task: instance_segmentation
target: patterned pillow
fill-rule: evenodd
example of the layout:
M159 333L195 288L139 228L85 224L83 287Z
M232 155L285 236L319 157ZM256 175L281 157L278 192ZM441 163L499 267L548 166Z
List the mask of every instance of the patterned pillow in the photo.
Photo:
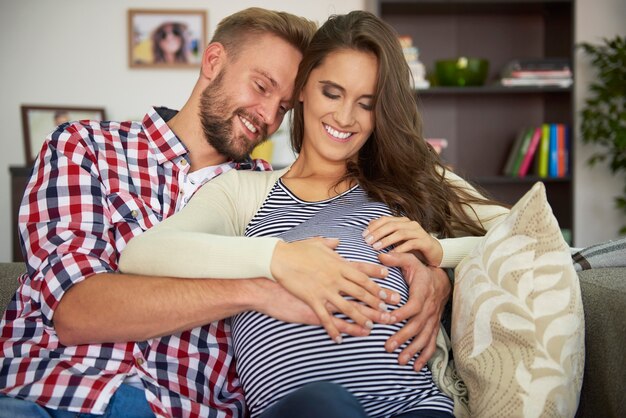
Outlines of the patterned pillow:
M569 249L562 236L557 222L546 199L545 186L538 182L513 208L505 220L488 232L483 240L457 267L453 301L452 344L457 371L468 387L471 415L478 417L573 417L577 409L584 367L584 321L579 283L573 267Z

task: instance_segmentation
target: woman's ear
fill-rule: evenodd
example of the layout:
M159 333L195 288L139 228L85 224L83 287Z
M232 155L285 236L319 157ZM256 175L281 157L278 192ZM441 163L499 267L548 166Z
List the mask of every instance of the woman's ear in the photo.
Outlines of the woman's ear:
M223 67L226 61L226 51L223 45L218 42L213 42L206 47L203 54L201 66L201 72L203 76L212 81L219 73Z

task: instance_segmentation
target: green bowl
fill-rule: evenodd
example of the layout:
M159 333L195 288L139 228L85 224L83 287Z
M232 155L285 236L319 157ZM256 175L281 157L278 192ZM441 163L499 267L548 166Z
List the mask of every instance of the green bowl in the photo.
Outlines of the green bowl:
M476 58L460 57L455 59L435 60L435 72L437 84L443 86L479 86L484 84L487 77L489 67L489 63L486 59Z

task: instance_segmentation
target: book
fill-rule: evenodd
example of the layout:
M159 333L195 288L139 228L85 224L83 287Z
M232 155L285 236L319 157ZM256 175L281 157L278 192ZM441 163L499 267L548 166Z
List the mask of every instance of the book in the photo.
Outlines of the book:
M511 175L515 177L519 176L520 168L523 160L528 151L531 140L534 132L534 128L528 128L524 130L524 134L522 143L519 149L514 162Z
M539 78L554 79L566 79L572 77L572 72L568 69L556 70L515 70L510 72L510 78L524 78L535 79Z
M521 177L525 177L528 173L532 162L534 158L539 144L541 139L542 133L542 127L538 127L534 128L527 151L523 158L522 162L519 169L518 175Z
M538 176L544 178L548 176L548 162L550 139L550 128L548 124L541 124L542 133L539 146L537 162L537 172Z
M569 87L573 84L573 80L570 76L570 78L515 78L508 77L500 79L500 83L504 86L510 87L527 86L536 86L540 87L551 86L555 86L565 88Z
M503 169L503 174L507 176L515 176L514 167L515 163L524 139L526 130L524 129L519 131L511 146L505 165Z
M556 124L557 150L557 177L562 178L566 176L566 149L565 128L565 124Z
M549 152L548 175L550 177L558 177L558 149L557 128L557 124L549 124Z

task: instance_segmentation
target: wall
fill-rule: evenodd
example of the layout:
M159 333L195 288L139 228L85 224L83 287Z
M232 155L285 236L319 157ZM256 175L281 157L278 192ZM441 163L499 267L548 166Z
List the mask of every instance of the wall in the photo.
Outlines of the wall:
M621 225L626 225L626 216L614 208L613 197L621 194L626 182L623 174L619 177L612 177L607 165L597 165L591 168L586 162L594 151L594 146L583 144L579 130L577 138L576 158L574 166L576 183L575 190L575 246L584 246L618 237L617 231ZM576 9L576 43L583 42L599 43L602 37L612 37L618 34L626 37L626 0L577 0ZM588 86L595 76L587 56L581 51L577 51L575 67L576 84L575 89L577 115L584 104L584 98L588 96Z
M226 2L218 0L156 0L132 1L59 0L55 1L37 0L0 0L0 50L5 58L0 61L0 121L3 127L0 143L0 196L8 196L0 201L0 261L11 260L10 186L9 166L25 164L19 108L21 104L45 104L79 106L104 106L109 119L120 120L141 118L151 105L163 105L178 108L185 102L197 78L197 69L162 70L152 69L129 69L127 62L127 8L207 9L208 13L208 30L210 36L216 25L223 17L243 8L256 6L285 11L304 16L321 23L331 14L364 8L364 0L327 0L305 1L274 0L254 1L239 0Z
M322 22L331 13L344 13L352 9L371 8L372 0L323 0L309 1L267 0L263 1L241 0L226 2L215 0L143 0L97 2L93 0L19 0L0 0L0 50L5 59L0 60L0 112L3 131L0 137L0 196L8 196L0 201L0 262L11 259L10 186L8 166L24 164L19 106L24 103L87 106L104 106L110 119L140 118L150 105L182 106L196 79L196 70L130 70L127 65L126 36L126 9L132 8L208 9L209 34L221 18L241 8L258 6L289 11ZM626 219L614 209L612 197L618 194L623 186L623 179L612 178L605 167L589 168L584 162L592 152L592 148L578 143L575 165L576 187L575 195L575 245L581 246L616 237L617 226L626 223ZM626 2L622 0L577 0L576 40L596 42L600 37L626 32ZM577 105L580 109L587 83L593 75L585 58L579 53L575 68L577 80L576 89Z

